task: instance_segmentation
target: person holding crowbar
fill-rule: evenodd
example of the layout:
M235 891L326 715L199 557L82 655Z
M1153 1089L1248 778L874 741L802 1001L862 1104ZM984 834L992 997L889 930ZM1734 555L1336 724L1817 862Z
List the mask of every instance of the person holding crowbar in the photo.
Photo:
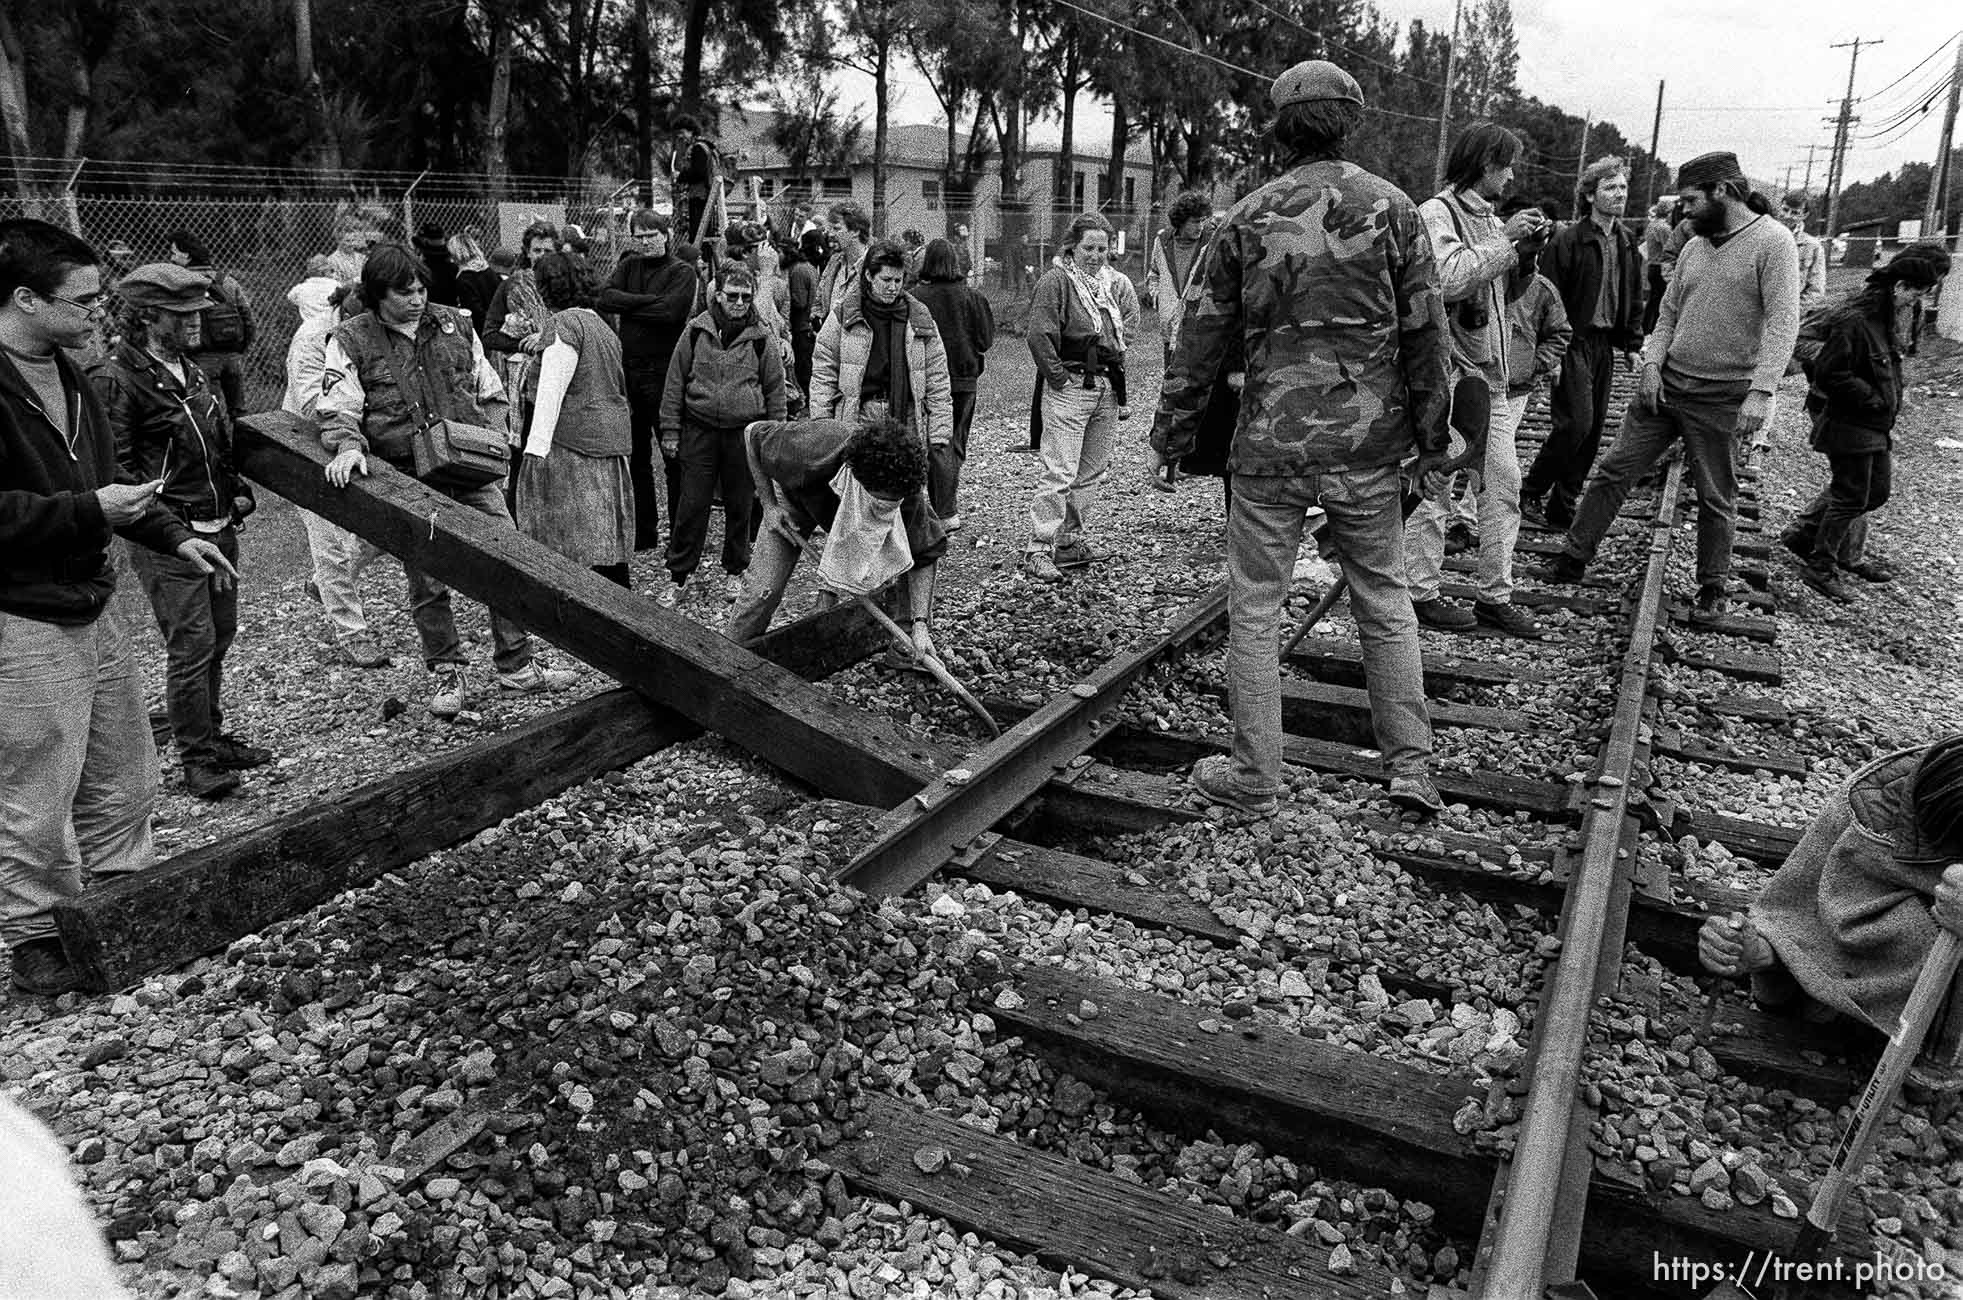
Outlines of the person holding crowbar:
M947 546L947 532L926 498L928 455L924 441L882 403L869 403L852 420L757 421L744 428L744 445L764 516L741 598L731 613L727 631L732 641L749 642L766 631L802 555L815 559L823 599L856 598L892 633L897 646L887 662L927 672L947 687L997 735L1000 728L977 700L954 678L936 651L931 634L935 565ZM902 615L896 622L872 597L895 582L903 592ZM823 529L822 547L812 536Z

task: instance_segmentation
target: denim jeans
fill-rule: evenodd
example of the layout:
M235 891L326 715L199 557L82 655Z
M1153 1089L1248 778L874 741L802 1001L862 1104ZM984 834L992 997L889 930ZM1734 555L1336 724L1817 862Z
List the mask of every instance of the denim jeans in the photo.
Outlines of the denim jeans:
M150 602L166 651L166 702L170 725L181 761L214 764L217 758L216 740L222 729L222 662L238 633L238 594L236 584L220 590L198 566L178 556L165 556L138 545L130 550L133 566ZM239 553L235 530L229 528L203 537L215 543L237 569Z
M309 511L299 510L306 533L313 564L313 579L326 616L338 641L344 641L367 633L367 625L358 587L361 572L384 551L349 531Z
M1031 505L1027 551L1051 550L1076 538L1085 528L1085 517L1109 465L1117 434L1117 406L1107 380L1100 377L1089 388L1077 379L1061 391L1045 383L1041 391L1042 439L1040 450L1043 473Z
M467 664L455 624L448 587L435 579L405 563L413 619L421 639L426 666L432 670L439 664ZM490 620L494 643L494 664L499 673L517 672L533 661L533 648L527 631L510 619L491 609ZM439 488L444 494L515 529L505 498L503 481L467 488Z
M754 543L749 565L744 575L744 591L732 610L727 628L728 638L739 643L751 641L767 631L802 554L801 548L783 534L771 512L763 510L762 524Z
M150 821L159 783L159 767L120 600L114 599L89 626L65 627L0 612L0 772L0 938L11 944L54 935L53 906L81 894L84 868L102 877L143 870L156 862Z
M1665 368L1662 383L1663 408L1654 411L1635 399L1629 403L1616 439L1591 476L1564 546L1569 557L1590 562L1635 483L1662 458L1674 441L1683 441L1688 469L1700 500L1696 555L1696 580L1700 586L1721 585L1730 574L1736 519L1737 484L1734 460L1737 415L1749 390L1750 380L1714 381L1685 376Z
M1477 486L1477 507L1480 535L1478 580L1479 600L1492 603L1510 603L1513 590L1513 564L1521 523L1521 473L1517 450L1517 432L1534 391L1530 389L1496 404L1490 428L1488 444Z
M1283 736L1279 659L1282 613L1309 508L1320 505L1326 513L1346 581L1361 643L1375 735L1388 770L1398 774L1428 771L1433 740L1424 696L1418 627L1405 581L1400 470L1395 464L1375 468L1331 471L1299 477L1235 476L1226 530L1230 615L1228 663L1235 780L1253 795L1271 794L1281 787Z

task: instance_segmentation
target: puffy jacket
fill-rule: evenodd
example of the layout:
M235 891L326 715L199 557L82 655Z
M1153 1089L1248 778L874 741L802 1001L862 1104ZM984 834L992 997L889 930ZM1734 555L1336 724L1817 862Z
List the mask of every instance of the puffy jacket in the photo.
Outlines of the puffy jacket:
M117 461L124 482L164 481L157 498L177 517L188 522L228 521L234 516L234 498L246 493L233 463L232 422L219 389L197 365L186 360L182 382L150 353L124 342L103 362L90 369L90 381L102 402L115 443Z
M1887 325L1858 301L1829 315L1825 342L1813 367L1807 407L1815 420L1810 442L1818 450L1831 453L1875 452L1888 449L1902 398L1901 358Z
M809 405L812 417L851 420L857 413L856 403L872 346L872 328L863 313L856 287L846 290L821 327L815 344ZM931 445L945 444L951 437L953 428L953 393L946 350L931 313L917 300L908 295L910 331L906 351L915 430Z
M1572 329L1555 285L1544 276L1536 274L1521 293L1508 299L1505 322L1508 333L1508 392L1514 396L1527 391L1558 368L1571 342Z
M1570 327L1577 330L1588 327L1594 318L1601 290L1607 238L1594 220L1587 218L1565 224L1549 242L1539 261L1540 270L1559 290ZM1610 332L1613 347L1631 352L1642 347L1645 288L1639 245L1632 234L1619 221L1611 227L1617 250L1617 308Z
M1168 365L1152 434L1153 448L1172 460L1190 453L1204 412L1236 342L1244 347L1246 380L1229 465L1234 474L1299 476L1330 469L1369 468L1397 462L1418 449L1444 451L1448 445L1448 347L1443 302L1426 226L1403 191L1352 163L1325 159L1298 165L1234 205L1216 238L1202 285L1189 302L1175 354Z
M753 314L726 349L712 314L704 311L689 322L674 350L662 396L660 427L664 436L679 432L684 421L717 429L734 430L759 419L782 420L786 414L785 371L779 343Z
M121 535L166 555L191 538L190 530L161 505L153 503L139 520L111 531L95 495L98 488L118 481L113 437L96 392L67 358L57 353L56 363L69 399L68 425L75 435L69 440L45 412L36 393L8 357L0 354L0 612L59 625L86 626L98 617L114 592L115 576L107 554L113 535Z

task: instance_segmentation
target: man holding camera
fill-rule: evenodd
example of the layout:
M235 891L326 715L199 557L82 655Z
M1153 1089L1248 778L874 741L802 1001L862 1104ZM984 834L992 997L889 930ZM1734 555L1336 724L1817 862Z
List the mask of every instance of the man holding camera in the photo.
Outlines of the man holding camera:
M1451 330L1452 427L1467 438L1485 442L1495 401L1505 402L1508 382L1505 286L1518 260L1515 243L1542 235L1548 221L1537 208L1524 208L1502 223L1493 207L1510 182L1523 145L1514 133L1492 122L1472 122L1456 140L1448 159L1446 188L1419 206L1433 248ZM1414 611L1421 626L1461 632L1485 625L1512 636L1539 638L1540 624L1509 600L1480 598L1471 612L1440 597L1448 506L1439 496L1429 496L1410 514L1405 535L1406 571Z
M1559 291L1574 334L1556 383L1550 408L1551 430L1523 483L1522 507L1525 517L1554 528L1567 528L1597 454L1610 398L1616 352L1622 352L1626 369L1643 342L1643 272L1637 240L1619 221L1626 206L1629 182L1624 159L1606 156L1586 167L1576 193L1585 216L1564 226L1551 240L1541 260L1541 270Z

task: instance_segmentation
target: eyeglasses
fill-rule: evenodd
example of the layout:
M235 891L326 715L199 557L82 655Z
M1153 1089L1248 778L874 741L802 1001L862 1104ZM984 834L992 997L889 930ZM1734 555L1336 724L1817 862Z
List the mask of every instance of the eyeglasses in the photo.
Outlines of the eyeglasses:
M90 295L83 299L75 299L56 294L49 293L40 295L46 299L66 304L88 315L93 316L104 309L103 295L99 293Z
M725 290L722 295L727 302L748 302L752 300L753 294L746 292L733 292Z

